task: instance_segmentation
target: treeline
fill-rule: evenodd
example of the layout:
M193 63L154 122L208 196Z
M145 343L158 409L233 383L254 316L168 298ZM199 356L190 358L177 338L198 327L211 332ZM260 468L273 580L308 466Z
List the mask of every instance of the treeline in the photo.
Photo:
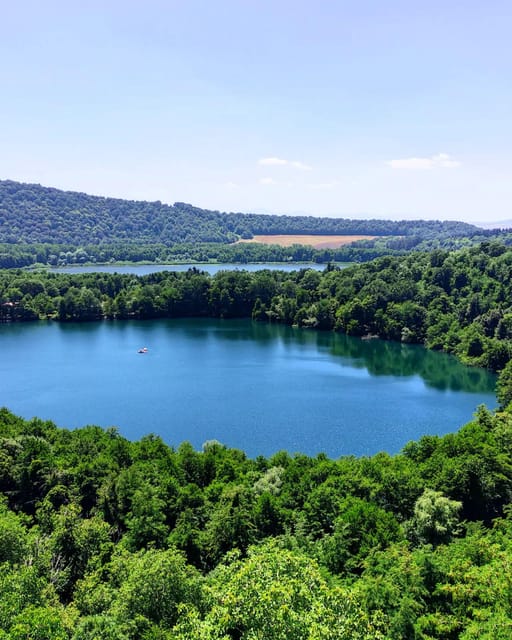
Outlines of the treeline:
M18 244L0 243L0 268L21 268L33 266L46 266L55 267L73 265L119 263L125 262L134 263L172 264L177 263L234 263L238 264L261 263L290 263L313 262L318 264L364 262L388 255L398 256L405 255L411 251L431 251L435 249L455 250L469 247L488 240L485 236L478 235L470 238L466 237L423 240L419 237L383 238L357 241L341 247L316 249L311 246L297 244L287 247L257 243L236 243L230 244L197 242L193 243L177 243L172 245L123 243L79 246L52 244ZM512 244L512 234L500 234L499 240L508 246Z
M512 414L505 412L493 414L481 407L473 421L454 434L441 437L428 436L408 444L398 456L381 454L368 458L343 457L338 460L279 452L269 458L248 459L244 453L210 440L199 453L186 442L174 449L152 434L130 443L115 430L91 426L71 431L37 419L25 421L0 409L0 638L50 640L208 639L323 640L509 640L512 627L509 566L512 561L512 523L509 506L512 495Z
M364 220L307 216L268 215L233 213L225 213L203 209L179 201L172 206L156 202L132 201L101 197L10 181L0 181L0 242L13 243L54 243L81 246L88 244L127 242L172 244L178 242L231 242L239 238L249 238L256 234L336 234L392 236L420 236L424 239L440 236L463 237L484 231L464 222Z
M0 181L0 268L17 268L38 264L55 266L88 262L130 261L163 262L259 262L270 261L361 262L385 255L400 255L412 250L454 249L473 245L486 239L499 238L512 245L511 230L485 230L463 222L366 220L304 216L266 215L221 212L202 209L184 203L166 204L99 197L10 181ZM255 234L372 235L378 237L338 249L316 249L297 245L288 249L280 246L233 244L240 238L252 238Z
M474 244L488 238L500 237L506 242L512 242L512 235L506 231L485 230L463 222L366 220L304 216L266 215L221 212L197 208L185 203L166 204L107 198L10 181L0 181L0 268L15 268L36 264L51 265L80 264L85 262L138 261L158 262L189 261L247 262L258 261L365 261L383 255L404 253L412 249L427 250L438 247L452 249ZM252 238L255 234L372 235L378 237L336 250L315 250L310 247L293 247L232 245L239 238Z
M374 241L369 245L356 243L336 249L315 249L311 246L295 245L288 247L255 243L246 244L194 243L180 243L169 246L161 244L138 244L124 243L82 246L47 244L0 244L0 268L21 268L33 266L49 266L54 267L71 265L119 263L123 262L136 263L140 262L159 264L188 263L236 263L240 264L272 262L314 262L320 264L326 264L330 262L363 262L385 255L403 255L408 251L403 248L389 249L386 239L380 242Z

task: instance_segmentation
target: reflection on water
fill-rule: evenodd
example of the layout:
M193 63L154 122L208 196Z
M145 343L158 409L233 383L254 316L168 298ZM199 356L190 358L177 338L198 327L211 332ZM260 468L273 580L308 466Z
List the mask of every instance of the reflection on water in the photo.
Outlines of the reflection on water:
M295 347L299 345L314 347L335 357L338 362L346 366L365 369L372 376L382 376L407 377L420 376L427 386L439 390L464 391L472 393L493 393L496 383L496 375L484 369L464 365L453 356L430 350L418 345L412 345L376 339L363 339L339 333L315 331L290 327L278 324L233 320L188 319L184 320L161 320L105 321L115 326L117 332L130 332L135 328L143 331L146 342L151 342L153 334L160 335L161 326L166 324L185 338L192 339L196 342L208 341L214 334L226 341L237 341L262 343L279 342L284 346ZM79 331L85 337L101 330L102 323L58 323L59 332L73 334Z
M242 320L185 319L181 320L114 321L58 324L49 322L0 325L0 404L27 418L36 415L70 428L90 424L118 426L123 435L135 440L152 431L174 446L187 439L198 449L204 441L213 439L244 450L251 456L270 455L281 449L313 455L322 451L333 457L345 454L367 455L383 450L394 453L409 441L426 434L440 434L455 430L470 419L479 403L495 406L495 376L484 370L466 367L452 357L413 346ZM140 347L149 347L145 355L138 354Z
M474 393L487 393L494 390L496 381L496 376L488 371L463 365L453 356L428 350L418 345L411 345L374 339L368 340L363 340L344 335L335 334L326 346L334 355L351 358L353 366L364 366L370 374L375 376L388 375L400 377L420 376L428 386L441 390L463 390Z
M327 352L336 358L340 364L356 368L365 368L371 376L421 377L427 386L439 390L464 391L472 393L492 393L495 389L496 375L484 369L466 366L451 355L428 350L421 346L374 339L363 339L339 333L307 330L276 324L232 320L220 321L214 326L206 325L210 321L193 320L181 329L184 334L197 340L207 340L211 332L221 334L224 340L233 341L281 342L285 346L307 345L314 346L321 352Z

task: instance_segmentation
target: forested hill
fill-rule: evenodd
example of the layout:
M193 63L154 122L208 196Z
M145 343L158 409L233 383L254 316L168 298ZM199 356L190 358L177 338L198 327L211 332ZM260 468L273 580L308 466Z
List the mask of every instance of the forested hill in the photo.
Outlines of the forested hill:
M447 237L471 237L490 233L464 222L363 220L306 216L266 215L221 212L201 209L188 204L178 202L171 206L157 202L133 201L95 196L6 180L0 182L0 243L19 243L24 244L41 243L62 244L75 246L126 243L171 245L175 243L192 242L230 243L240 238L250 238L255 234L334 234L414 237L423 240Z

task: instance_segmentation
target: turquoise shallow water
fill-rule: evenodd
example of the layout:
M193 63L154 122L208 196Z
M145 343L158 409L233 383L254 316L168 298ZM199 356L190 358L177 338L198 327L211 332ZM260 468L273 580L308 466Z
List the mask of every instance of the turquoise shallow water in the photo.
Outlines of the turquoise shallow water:
M346 454L366 455L380 451L397 452L406 442L426 434L441 434L455 430L469 420L480 402L495 407L495 376L486 371L464 367L453 358L418 347L374 340L365 341L338 334L315 332L242 320L160 320L156 321L116 321L78 324L38 323L0 325L0 404L25 417L37 416L55 421L59 426L72 428L89 424L118 427L123 435L134 440L152 431L174 446L187 439L198 449L207 440L215 439L229 446L241 448L251 456L271 454L281 449L313 455L323 451L333 458ZM136 353L143 345L149 349L145 355Z

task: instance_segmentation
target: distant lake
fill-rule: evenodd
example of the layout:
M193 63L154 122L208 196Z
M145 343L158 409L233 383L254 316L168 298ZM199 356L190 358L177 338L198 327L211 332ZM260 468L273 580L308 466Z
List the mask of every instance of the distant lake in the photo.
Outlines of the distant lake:
M340 334L316 332L241 320L185 320L115 321L64 324L45 322L0 325L0 403L26 418L36 416L56 422L58 426L72 428L89 424L118 427L122 435L135 440L150 432L158 434L169 444L177 446L186 439L199 449L205 441L214 439L247 452L249 456L270 455L281 449L313 455L323 451L333 458L346 454L365 455L380 451L397 452L411 439L454 431L469 420L480 402L495 407L495 376L486 371L461 365L455 358L418 347L377 340L362 340ZM140 355L138 349L145 346L149 352Z
M98 272L135 274L140 276L162 271L173 271L182 272L194 268L208 273L212 275L222 270L244 270L252 272L265 269L274 270L280 270L288 272L303 269L307 269L324 270L327 265L314 263L252 263L248 264L232 263L213 264L197 263L189 264L177 264L173 265L165 264L154 264L112 265L96 265L80 266L58 267L50 269L50 271L60 273L85 273ZM336 266L343 268L349 266L349 263L340 263Z

